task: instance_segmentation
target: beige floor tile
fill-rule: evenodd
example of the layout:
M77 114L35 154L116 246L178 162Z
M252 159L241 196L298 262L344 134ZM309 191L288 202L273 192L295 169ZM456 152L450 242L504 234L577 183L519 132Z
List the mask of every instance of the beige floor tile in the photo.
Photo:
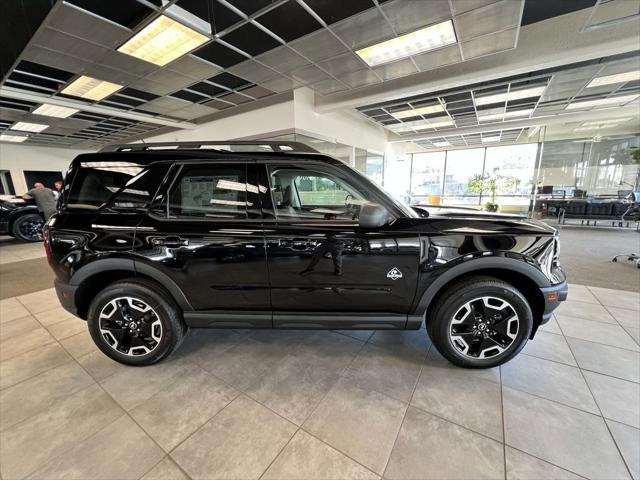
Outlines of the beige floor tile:
M388 459L397 433L400 427L406 408L406 404L379 393L357 388L344 378L334 386L303 426L304 429L376 473L381 474Z
M507 480L540 480L544 479L555 480L575 480L582 479L582 477L556 466L515 449L507 446L505 452L506 456Z
M569 295L568 300L572 301L576 301L594 304L598 304L600 303L587 286L583 285L573 284L569 284Z
M636 310L633 310L608 306L607 309L613 316L617 320L620 325L626 328L633 328L637 329L640 328L640 312Z
M361 351L344 374L347 379L355 385L367 390L374 390L407 403L410 401L414 389L421 369L424 364L424 353L418 354L414 352L390 347L381 347L369 343Z
M398 331L380 330L376 331L372 337L367 342L380 346L390 347L396 349L396 351L402 350L411 351L417 354L426 356L432 343L425 329L423 328L417 330Z
M229 405L175 450L171 456L192 479L258 479L295 433L297 427L245 396L239 396Z
M37 313L52 309L53 308L59 306L59 302L55 291L52 287L51 289L43 290L19 296L18 299L31 313Z
M368 480L378 479L378 476L351 459L304 431L299 430L261 478L265 480L345 480L349 479Z
M606 310L604 306L597 304L568 300L567 300L560 304L560 305L554 312L557 318L566 316L586 319L599 322L615 324L617 323L613 316Z
M94 350L94 351L78 358L77 361L96 381L100 382L103 380L119 371L128 369L129 367L111 359L100 350Z
M544 324L540 326L538 331L542 331L550 333L558 334L562 335L562 332L559 327L557 321L554 316L552 316L547 323Z
M136 480L163 457L164 453L129 416L124 415L89 438L81 442L70 450L50 460L31 477L35 479L72 479L83 480L91 478L97 480Z
M190 480L186 474L176 465L170 457L166 457L140 479L143 480Z
M636 352L578 339L568 338L568 342L577 361L579 366L583 369L620 378L626 380L640 382L640 352Z
M69 362L49 370L9 388L0 391L0 429L3 430L19 422L45 410L72 394L94 383L90 376L75 362Z
M0 388L5 388L67 362L72 359L59 345L54 343L14 357L8 360L0 362Z
M181 359L175 359L171 357L162 362L142 368L138 367L125 367L100 382L104 389L126 410L131 410L157 393L166 388L189 370L191 364Z
M563 335L559 335L539 330L536 334L533 340L529 340L522 351L525 354L574 366L577 365L574 357Z
M384 476L388 480L403 479L504 479L503 445L495 441L414 408L410 407L404 421ZM465 462L463 458L470 460Z
M293 355L288 355L278 362L255 383L245 390L248 395L297 425L301 425L308 417L317 405L340 377L340 373L346 365L346 360L337 364L319 361L315 355L297 353Z
M636 311L640 310L640 292L625 291L596 287L588 287L603 305L619 308L631 309Z
M30 312L19 302L17 298L14 297L0 300L0 323L3 323L30 315Z
M73 447L115 420L125 413L96 385L79 391L45 411L0 433L0 467L3 478L21 478L40 468L50 460Z
M623 328L617 325L594 322L586 319L571 317L562 317L558 316L557 318L560 326L565 336L613 346L630 350L640 351L640 347Z
M600 413L579 368L524 355L519 355L507 363L501 366L503 385L583 410L596 414Z
M61 340L75 335L84 332L88 331L87 322L75 317L70 317L70 318L48 326L47 328L51 335L58 340Z
M85 325L82 332L62 339L60 343L73 357L77 359L90 353L98 350Z
M58 305L53 308L34 314L36 318L43 326L47 327L71 318L77 318L72 314L60 306ZM78 321L85 322L85 321L78 318L78 320Z
M366 342L375 332L375 330L334 330L334 332L354 338L361 341Z
M145 430L165 451L169 452L233 400L239 393L197 366L194 365L183 371L173 384L169 385L131 411L131 415Z
M453 366L431 352L429 359L421 374L412 399L411 405L498 440L502 441L503 431L501 409L500 384L494 381L490 371L468 370Z
M607 423L617 445L634 480L640 480L640 430L610 420L606 420Z
M29 315L17 319L2 323L0 323L0 342L15 336L29 332L42 326L33 316Z
M624 327L625 331L633 338L638 345L640 345L640 328L634 328Z
M612 478L621 479L628 478L625 466L601 417L505 387L503 392L506 444L565 469L590 478Z
M55 340L46 329L40 327L29 331L9 338L0 342L0 362L24 353L55 342Z
M7 264L22 261L24 260L20 257L14 254L7 252L1 252L0 250L0 264Z
M179 349L175 354L182 357L188 357L189 361L201 365L205 365L215 363L216 356L237 344L246 337L246 333L239 333L233 330L215 329L191 329Z
M606 418L638 428L640 428L640 385L634 382L630 382L607 376L587 371L584 374L595 399L602 412L602 415Z

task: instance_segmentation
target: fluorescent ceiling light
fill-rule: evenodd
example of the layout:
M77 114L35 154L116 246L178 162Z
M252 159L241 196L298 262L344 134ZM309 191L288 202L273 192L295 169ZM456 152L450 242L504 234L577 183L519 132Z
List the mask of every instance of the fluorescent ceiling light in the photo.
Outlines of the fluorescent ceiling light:
M428 106L412 109L399 111L391 113L391 115L398 119L408 118L410 117L435 113L443 112L444 110L441 104L436 104Z
M524 116L529 116L533 111L533 109L522 110L510 111L503 113L484 115L479 115L479 121L483 122L485 121L498 120L504 118L510 118Z
M124 87L121 85L101 80L91 77L83 75L64 88L61 93L82 98L99 101Z
M49 104L42 104L31 113L35 114L60 118L66 118L80 111L81 110L71 108L58 106Z
M640 70L636 70L636 71L614 74L595 78L589 82L586 87L587 88L623 83L627 82L632 81L640 80Z
M25 136L20 136L4 134L5 133L1 134L0 135L0 141L9 142L20 143L25 141L29 137Z
M434 146L439 147L446 147L452 145L447 141L441 141L439 142L432 142Z
M539 87L534 87L525 89L515 90L508 92L485 96L475 97L475 101L476 105L484 105L498 103L503 103L507 101L511 101L526 98L541 96L547 86L541 86Z
M638 94L632 94L634 95L629 95L613 97L609 97L600 99L581 101L574 102L570 104L566 107L567 110L596 107L601 106L617 105L627 103L632 101L638 98Z
M418 30L356 51L356 54L362 58L369 66L374 66L383 64L424 52L436 49L457 42L452 20L448 20L443 22L423 28Z
M161 15L135 35L118 49L118 51L157 65L163 66L209 41L208 37L164 15Z
M499 142L500 140L500 136L489 136L487 137L482 137L482 142L485 143Z
M49 125L39 124L24 122L17 122L9 128L12 130L17 130L29 132L40 132L44 130L49 127Z

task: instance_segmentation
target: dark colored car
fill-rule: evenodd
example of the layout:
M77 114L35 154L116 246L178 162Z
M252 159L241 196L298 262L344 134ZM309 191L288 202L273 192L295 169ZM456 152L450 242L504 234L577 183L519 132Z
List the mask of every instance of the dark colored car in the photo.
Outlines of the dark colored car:
M424 209L419 213L394 200L373 182L341 162L294 143L261 142L259 146L240 143L225 146L212 142L200 144L156 144L119 146L75 158L69 171L57 214L45 226L44 235L49 261L56 274L55 287L64 308L88 321L89 330L98 347L110 357L125 364L144 365L159 361L178 347L189 327L234 328L419 329L424 321L436 348L453 363L467 367L492 367L515 356L567 295L567 284L558 260L559 244L555 229L542 223L521 218L458 213L429 215Z
M39 212L33 200L25 200L19 197L3 197L0 201L0 234L8 234L19 240L27 242L42 241L42 230L44 223L44 218Z

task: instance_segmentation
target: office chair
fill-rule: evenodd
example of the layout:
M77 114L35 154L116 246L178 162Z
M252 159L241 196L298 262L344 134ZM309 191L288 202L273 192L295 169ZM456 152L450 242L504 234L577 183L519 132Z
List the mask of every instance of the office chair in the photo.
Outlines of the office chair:
M630 217L631 221L640 222L640 202L633 202L626 211L622 214L621 219L623 222L626 221L625 217ZM631 253L627 254L618 254L612 258L612 262L618 262L618 257L627 257L627 260L635 262L637 268L640 268L640 253Z

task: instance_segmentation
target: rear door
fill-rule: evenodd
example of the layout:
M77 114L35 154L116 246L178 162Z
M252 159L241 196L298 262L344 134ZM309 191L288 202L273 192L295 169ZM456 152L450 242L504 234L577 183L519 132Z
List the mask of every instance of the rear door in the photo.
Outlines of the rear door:
M259 187L255 179L255 164L243 160L221 161L212 160L204 162L187 162L176 166L169 176L173 178L164 194L159 197L152 207L149 214L137 228L135 249L137 270L152 267L167 275L182 291L194 310L205 312L238 311L265 311L270 313L255 321L263 326L271 326L269 290L261 212L259 202Z

